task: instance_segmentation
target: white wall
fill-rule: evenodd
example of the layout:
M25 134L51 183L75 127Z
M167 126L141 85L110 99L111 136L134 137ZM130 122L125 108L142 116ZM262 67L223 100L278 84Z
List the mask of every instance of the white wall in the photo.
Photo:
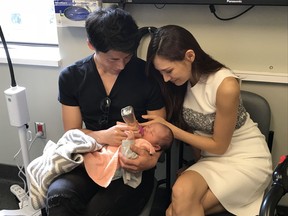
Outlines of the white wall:
M210 12L208 6L180 5L167 5L162 9L158 9L152 5L127 5L125 9L131 12L140 27L145 26L153 26L157 27L168 24L177 24L187 28L192 32L204 49L215 58L233 69L245 71L251 71L287 74L288 56L287 45L287 24L288 16L287 7L256 7L237 19L229 21L221 21L215 18ZM31 120L29 125L34 135L34 121L46 122L47 140L37 140L31 150L30 154L32 159L42 154L43 147L48 139L57 141L63 133L60 106L57 100L57 81L60 68L31 66L15 65L14 69L18 85L27 87L27 97ZM274 165L276 165L280 155L288 153L288 127L287 123L288 97L288 84L281 84L250 82L244 82L241 88L256 92L266 97L272 108L272 122L271 129L275 131L273 154ZM84 28L67 27L69 28L58 28L63 67L91 53L86 44L86 38ZM4 94L0 95L0 164L15 164L13 157L20 147L17 128L10 127ZM219 16L226 17L234 16L242 11L247 7L235 6L216 6ZM0 92L6 90L10 84L7 65L0 63ZM145 46L140 48L140 56L145 58Z

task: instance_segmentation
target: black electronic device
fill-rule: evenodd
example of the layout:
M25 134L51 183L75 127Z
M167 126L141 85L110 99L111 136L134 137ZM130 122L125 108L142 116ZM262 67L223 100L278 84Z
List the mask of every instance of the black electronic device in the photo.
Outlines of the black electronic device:
M260 5L267 6L288 6L288 0L102 0L103 3L120 3L125 4L123 3L130 4L187 4L206 5L257 5L262 6Z

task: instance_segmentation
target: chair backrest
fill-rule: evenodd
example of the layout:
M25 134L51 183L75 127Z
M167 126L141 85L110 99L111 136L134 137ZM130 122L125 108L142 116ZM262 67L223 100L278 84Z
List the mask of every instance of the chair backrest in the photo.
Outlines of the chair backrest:
M241 93L243 104L247 112L249 113L252 120L257 123L259 128L262 133L266 138L267 143L270 150L271 152L272 144L271 136L273 136L273 134L271 130L270 132L271 111L270 106L266 99L263 97L255 93L247 91L242 90Z

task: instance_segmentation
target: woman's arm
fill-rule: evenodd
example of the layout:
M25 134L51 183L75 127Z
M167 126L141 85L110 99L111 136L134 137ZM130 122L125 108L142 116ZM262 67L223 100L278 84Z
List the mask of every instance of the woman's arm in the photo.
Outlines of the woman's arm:
M174 126L175 133L175 137L182 140L187 143L197 148L207 152L220 155L225 153L228 148L232 138L233 132L234 132L237 119L237 114L239 103L240 88L238 82L235 78L231 77L224 79L218 88L216 95L216 116L215 118L212 138L189 133L182 130Z
M215 154L224 154L226 151L231 141L233 133L234 132L237 119L237 114L239 103L240 88L237 80L233 77L229 77L224 79L221 84L218 88L216 95L216 115L214 125L214 132L212 137L208 137L202 136L185 131L168 122L161 118L154 116L144 115L143 118L152 120L141 125L146 125L155 122L159 122L167 125L173 132L175 138L180 140L198 149L209 152Z

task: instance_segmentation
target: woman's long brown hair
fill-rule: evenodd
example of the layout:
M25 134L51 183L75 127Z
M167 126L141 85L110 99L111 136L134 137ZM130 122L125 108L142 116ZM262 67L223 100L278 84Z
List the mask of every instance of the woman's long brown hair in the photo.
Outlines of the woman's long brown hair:
M147 65L146 70L147 74L157 81L161 88L167 112L167 120L184 129L187 126L184 121L182 114L183 104L187 88L187 82L181 86L177 86L169 81L165 83L161 74L155 68L153 62L156 55L161 57L170 61L182 61L185 57L186 50L192 49L195 54L195 59L192 65L192 69L191 73L194 78L213 73L226 66L219 62L213 59L213 58L203 51L199 44L191 33L184 28L176 25L167 25L157 29L152 36L148 47L147 56Z

